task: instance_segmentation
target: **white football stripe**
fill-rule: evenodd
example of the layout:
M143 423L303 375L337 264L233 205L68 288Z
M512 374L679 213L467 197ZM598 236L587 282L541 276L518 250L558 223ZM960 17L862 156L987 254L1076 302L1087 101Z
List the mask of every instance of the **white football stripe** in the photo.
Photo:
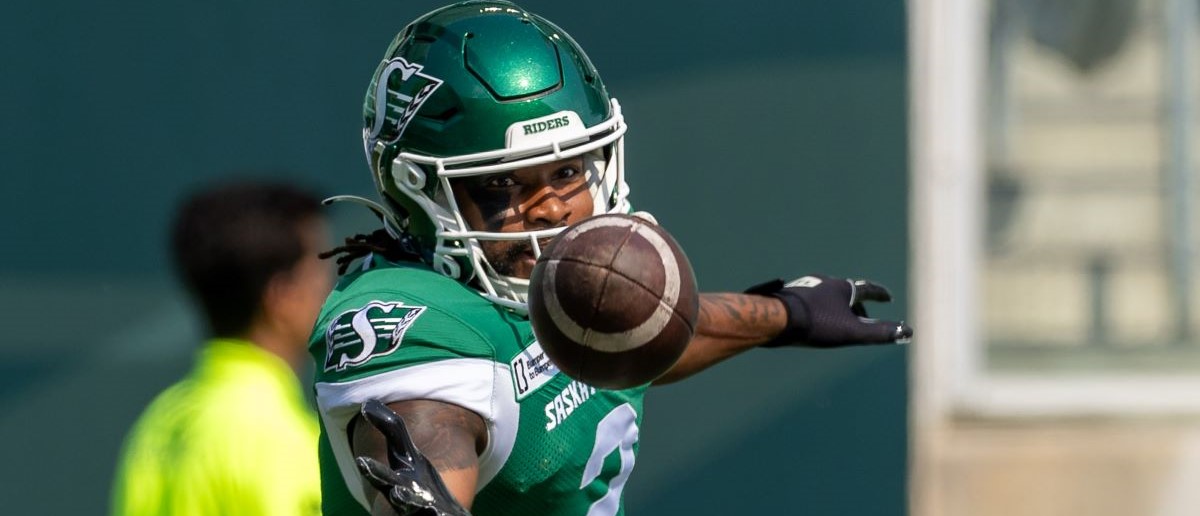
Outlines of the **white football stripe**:
M678 299L681 282L679 267L669 244L657 233L643 224L623 218L613 217L598 217L580 223L579 227L563 237L564 245L585 232L602 227L631 227L654 247L663 260L665 283L663 297L650 317L637 327L621 332L600 332L583 328L564 311L556 295L556 284L557 262L549 262L546 271L547 280L543 284L543 295L548 313L560 331L570 339L602 352L621 352L640 347L659 335L669 322L673 312L673 307Z
M344 347L345 343L359 341L361 340L358 334L353 332L338 335L330 342L334 344L336 349L338 347ZM390 338L392 331L387 328L376 328L375 336L379 338Z
M357 332L349 331L351 332L337 333L335 335L331 342L342 342L346 340L357 339L359 334ZM379 335L391 333L388 328L374 327L376 334Z
M405 318L401 317L397 318L384 318L377 317L369 319L373 323L396 323L404 320ZM347 329L351 328L351 324L347 323L348 324L339 324L334 326L334 330L340 330ZM405 306L404 308L413 308Z

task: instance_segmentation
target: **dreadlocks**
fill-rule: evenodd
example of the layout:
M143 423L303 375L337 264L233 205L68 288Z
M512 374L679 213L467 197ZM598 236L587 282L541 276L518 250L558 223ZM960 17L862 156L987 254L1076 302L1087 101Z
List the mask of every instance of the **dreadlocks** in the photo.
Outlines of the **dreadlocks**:
M345 244L321 253L318 255L322 259L336 258L335 262L338 267L338 274L343 276L352 262L372 254L377 254L390 261L410 261L421 262L421 256L407 238L397 239L392 237L386 230L381 228L367 235L359 234L344 239Z

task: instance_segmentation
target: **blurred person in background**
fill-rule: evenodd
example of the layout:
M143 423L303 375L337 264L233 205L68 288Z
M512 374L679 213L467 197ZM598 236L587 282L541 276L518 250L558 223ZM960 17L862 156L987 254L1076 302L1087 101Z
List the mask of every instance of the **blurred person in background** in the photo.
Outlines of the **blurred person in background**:
M320 306L331 287L332 272L317 256L329 238L316 196L289 186L265 183L238 183L210 188L191 196L178 211L171 233L172 256L181 279L200 307L211 336L199 353L195 367L184 379L164 391L150 404L127 436L116 476L111 509L116 515L267 514L320 514L320 489L317 451L318 425L296 374L305 365L307 340Z

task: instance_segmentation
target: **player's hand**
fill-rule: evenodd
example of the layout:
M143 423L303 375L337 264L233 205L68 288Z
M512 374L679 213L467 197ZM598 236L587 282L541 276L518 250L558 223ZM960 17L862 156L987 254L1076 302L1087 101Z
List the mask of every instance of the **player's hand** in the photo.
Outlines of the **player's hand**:
M746 293L770 296L782 300L788 312L788 325L780 335L762 346L773 347L790 345L823 348L870 344L905 343L912 339L913 329L902 321L882 321L869 318L862 303L866 301L889 302L892 297L886 287L864 280L854 280L818 275L808 275L787 283L777 279L749 288Z
M387 442L389 466L370 457L358 456L355 460L359 471L368 482L383 493L396 513L403 516L469 516L469 512L459 504L448 490L434 467L417 449L410 438L402 418L379 400L368 400L360 409L361 416L382 433Z

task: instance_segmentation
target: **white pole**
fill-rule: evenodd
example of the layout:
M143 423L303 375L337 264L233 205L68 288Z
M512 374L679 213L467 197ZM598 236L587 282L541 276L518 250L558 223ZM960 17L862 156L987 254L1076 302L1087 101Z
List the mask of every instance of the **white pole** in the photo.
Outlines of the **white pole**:
M1192 137L1195 120L1194 83L1197 6L1197 0L1165 0L1163 7L1165 35L1164 56L1164 110L1166 137L1164 169L1167 199L1168 247L1173 315L1176 345L1190 345L1191 330L1193 271L1196 242L1194 223L1195 182L1193 168Z
M977 279L983 222L982 89L986 58L986 10L983 0L908 0L908 14L910 122L910 269L916 337L913 341L910 400L910 513L916 516L946 516L939 502L938 448L954 397L959 395L979 369L978 294Z

